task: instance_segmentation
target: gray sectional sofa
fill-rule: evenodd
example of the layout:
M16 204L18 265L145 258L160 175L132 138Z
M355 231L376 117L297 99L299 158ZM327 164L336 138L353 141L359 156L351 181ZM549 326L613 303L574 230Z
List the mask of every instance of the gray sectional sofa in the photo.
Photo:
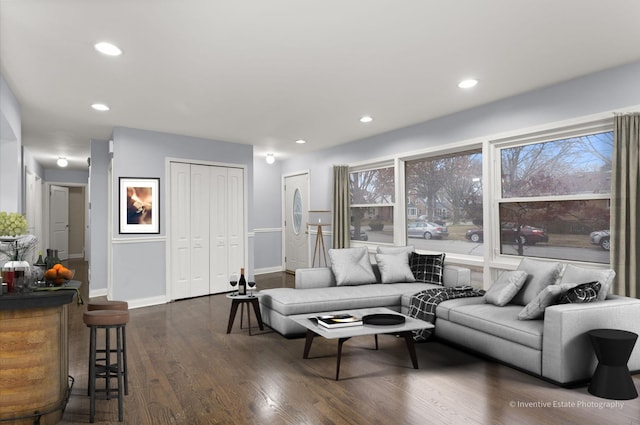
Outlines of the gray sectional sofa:
M523 305L511 304L500 306L489 303L482 297L452 299L440 303L436 310L435 337L492 358L560 385L567 386L580 383L590 378L596 365L596 360L586 331L599 328L622 329L640 334L640 300L605 293L601 301L543 306L544 317L532 320L519 320L518 316L523 310ZM295 288L278 288L263 290L260 299L263 321L285 337L302 336L306 330L288 318L289 315L371 307L385 307L407 314L412 295L425 289L439 287L430 283L413 282L381 283L380 269L374 264L375 283L352 286L337 286L334 273L331 268L297 269L295 279ZM443 273L443 284L450 287L470 285L470 269L446 264ZM640 371L640 346L636 345L628 364L631 371ZM558 284L563 276L557 276Z

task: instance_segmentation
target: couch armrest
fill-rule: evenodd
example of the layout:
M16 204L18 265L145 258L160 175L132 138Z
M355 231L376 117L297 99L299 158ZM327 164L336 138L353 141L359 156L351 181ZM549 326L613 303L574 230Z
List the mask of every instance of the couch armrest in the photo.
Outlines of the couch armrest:
M560 383L567 383L590 378L594 372L597 361L590 340L586 333L594 329L605 328L625 330L640 334L640 299L611 295L604 301L581 304L565 304L550 306L545 311L543 337L542 375ZM628 364L630 370L640 370L640 346L636 344Z
M447 287L451 287L471 285L471 270L467 268L453 265L445 265L443 272L443 286Z
M298 289L322 288L336 286L335 278L331 269L327 267L319 268L300 268L295 270L295 288Z

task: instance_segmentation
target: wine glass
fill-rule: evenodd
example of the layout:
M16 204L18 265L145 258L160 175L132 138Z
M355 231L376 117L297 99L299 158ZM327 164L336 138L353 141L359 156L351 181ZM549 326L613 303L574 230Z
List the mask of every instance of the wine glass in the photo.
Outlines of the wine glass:
M237 273L232 273L230 276L230 284L234 289L234 291L238 283L238 277ZM233 291L232 290L232 295L234 295Z
M250 297L253 296L251 292L252 288L254 288L256 285L255 281L250 281L246 284L249 286L250 290L250 295L249 295Z

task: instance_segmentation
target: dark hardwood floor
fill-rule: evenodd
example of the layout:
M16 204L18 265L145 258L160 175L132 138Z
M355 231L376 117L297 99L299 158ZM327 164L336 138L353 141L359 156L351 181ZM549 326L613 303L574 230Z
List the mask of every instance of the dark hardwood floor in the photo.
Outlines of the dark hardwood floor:
M334 382L336 343L316 337L309 360L302 360L304 339L286 339L267 328L263 332L255 328L252 336L236 322L231 334L226 334L230 301L222 294L131 310L127 327L130 391L124 402L125 424L324 424L381 424L506 424L599 424L640 425L640 400L614 401L597 398L588 393L586 388L564 389L505 366L487 361L438 342L418 344L416 348L421 369L413 369L403 340L390 336L380 336L380 350L374 351L372 338L355 338L344 344L340 381ZM82 323L83 306L70 307L70 373L76 380L62 424L89 423L89 400L87 394L88 329ZM117 423L117 400L97 400L96 405L96 423ZM256 276L258 288L293 286L293 278L283 273ZM71 261L77 277L86 281L86 264L79 261ZM636 375L634 381L640 389L640 376ZM87 286L82 292L87 300Z

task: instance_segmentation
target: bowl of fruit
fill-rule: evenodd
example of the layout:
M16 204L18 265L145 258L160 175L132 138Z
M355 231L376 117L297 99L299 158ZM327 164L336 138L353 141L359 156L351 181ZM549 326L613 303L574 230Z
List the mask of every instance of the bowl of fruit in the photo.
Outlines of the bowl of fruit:
M74 273L75 275L75 270L69 269L62 265L63 264L56 264L45 272L44 277L49 285L60 286L64 284L73 279Z

